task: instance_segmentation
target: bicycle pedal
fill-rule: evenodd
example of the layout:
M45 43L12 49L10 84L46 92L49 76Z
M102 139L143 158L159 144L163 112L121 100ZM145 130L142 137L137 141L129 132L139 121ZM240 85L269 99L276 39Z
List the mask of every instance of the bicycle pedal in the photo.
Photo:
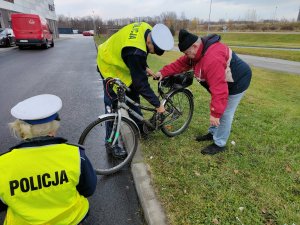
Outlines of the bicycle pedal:
M163 123L166 117L166 115L162 113L158 113L157 120L156 120L158 124L156 125L159 125Z
M148 125L144 123L143 126L143 133L148 134L152 131L154 130L150 127L148 126L146 126Z
M166 125L165 128L170 131L171 130L173 130L173 126L171 125Z

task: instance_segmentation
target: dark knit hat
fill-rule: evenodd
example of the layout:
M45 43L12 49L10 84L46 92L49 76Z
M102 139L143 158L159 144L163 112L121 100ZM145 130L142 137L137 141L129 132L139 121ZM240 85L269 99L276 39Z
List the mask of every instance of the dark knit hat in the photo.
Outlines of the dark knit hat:
M188 49L193 44L198 40L198 36L194 35L195 34L190 33L184 29L181 29L179 33L179 38L178 36L179 42L178 46L180 51L182 52Z

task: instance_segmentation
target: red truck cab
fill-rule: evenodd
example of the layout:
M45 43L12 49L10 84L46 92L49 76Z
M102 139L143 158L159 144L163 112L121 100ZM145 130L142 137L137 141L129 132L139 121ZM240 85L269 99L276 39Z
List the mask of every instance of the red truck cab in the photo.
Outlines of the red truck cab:
M49 46L54 47L54 42L52 32L49 27L47 20L38 15L32 14L27 14L15 13L11 15L12 27L15 35L16 41L16 45L21 49L27 46L40 46L45 49L49 47Z

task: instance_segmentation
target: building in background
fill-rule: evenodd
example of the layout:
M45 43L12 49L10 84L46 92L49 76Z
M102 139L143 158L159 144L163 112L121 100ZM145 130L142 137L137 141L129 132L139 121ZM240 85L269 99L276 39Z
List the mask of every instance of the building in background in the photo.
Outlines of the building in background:
M297 17L297 22L300 22L300 9L299 7L298 19Z
M12 27L11 26L11 13L15 13L37 14L43 17L48 21L50 28L53 32L54 37L58 37L57 20L55 10L54 0L0 0L0 28Z

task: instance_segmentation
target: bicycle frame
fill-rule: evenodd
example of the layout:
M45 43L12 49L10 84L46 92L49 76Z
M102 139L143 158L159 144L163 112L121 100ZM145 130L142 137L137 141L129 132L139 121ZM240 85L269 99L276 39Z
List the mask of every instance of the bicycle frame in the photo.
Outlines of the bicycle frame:
M111 135L108 140L108 142L112 142L113 147L114 146L120 134L122 114L122 109L123 109L129 113L131 115L137 119L153 129L155 129L155 127L148 121L142 116L137 113L132 109L125 103L127 101L145 110L156 112L156 109L148 107L143 106L135 102L131 99L129 97L125 96L125 101L118 101L118 108L117 113L113 114L114 116L115 114L115 119L113 125ZM130 118L129 118L136 126L139 131L139 128L135 122L135 121Z
M99 119L103 119L107 117L114 116L115 120L114 120L111 134L107 142L111 143L113 147L115 145L120 134L121 124L121 120L123 116L121 112L121 108L120 108L117 113L110 113L104 114L98 117ZM135 126L139 132L139 128L136 123L136 122L129 117L127 117ZM123 105L126 106L126 104Z
M122 116L122 109L123 109L138 120L144 123L150 128L153 130L157 130L161 126L171 122L171 121L164 122L156 126L152 124L142 116L129 107L126 103L127 102L131 103L133 105L141 108L141 109L155 113L157 109L145 106L144 106L134 101L130 98L126 96L125 90L130 90L126 86L121 83L118 83L117 90L117 100L118 98L117 112L112 115L115 115L115 119L113 125L111 134L108 140L108 142L112 142L113 146L116 142L120 134ZM168 101L177 112L180 116L181 113L180 110L176 107L170 99L170 96L175 92L181 89L184 89L188 91L189 91L192 96L192 94L188 89L184 88L171 88L166 94L162 91L160 85L158 88L158 92L160 96L162 99L162 104L164 104ZM136 123L130 118L134 123L139 131L141 131L140 130ZM168 115L167 113L166 118Z
M157 128L142 116L137 113L132 109L125 103L126 101L132 104L133 105L138 107L144 110L152 112L156 112L156 110L157 109L145 106L144 106L134 101L125 95L125 102L121 101L118 101L118 114L120 110L119 109L123 109L140 121L144 123L151 128L156 130ZM172 106L179 114L180 112L172 102L169 97L176 91L178 90L176 89L174 89L172 90L166 94L164 94L162 98L162 102L163 104L168 101L169 101ZM160 124L163 125L164 123ZM160 94L162 93L161 91Z
M161 126L171 122L171 121L161 123L158 127L157 127L152 124L142 116L136 112L132 109L125 103L126 101L142 109L147 111L156 112L156 109L141 105L141 104L137 103L131 99L129 97L125 96L125 102L121 101L118 101L118 108L117 113L113 114L116 116L116 120L114 122L112 130L116 132L112 132L108 142L112 141L113 146L116 142L119 136L121 127L120 128L121 123L121 119L123 115L122 113L122 109L123 109L138 120L144 123L149 127L154 130L156 130ZM172 93L176 91L177 90L173 90L166 94L165 94L163 99L162 100L163 103L169 101L169 97ZM170 103L176 111L180 114L181 114L179 110L173 104L171 100ZM134 123L136 126L139 131L139 128L135 122L135 121L131 119Z

